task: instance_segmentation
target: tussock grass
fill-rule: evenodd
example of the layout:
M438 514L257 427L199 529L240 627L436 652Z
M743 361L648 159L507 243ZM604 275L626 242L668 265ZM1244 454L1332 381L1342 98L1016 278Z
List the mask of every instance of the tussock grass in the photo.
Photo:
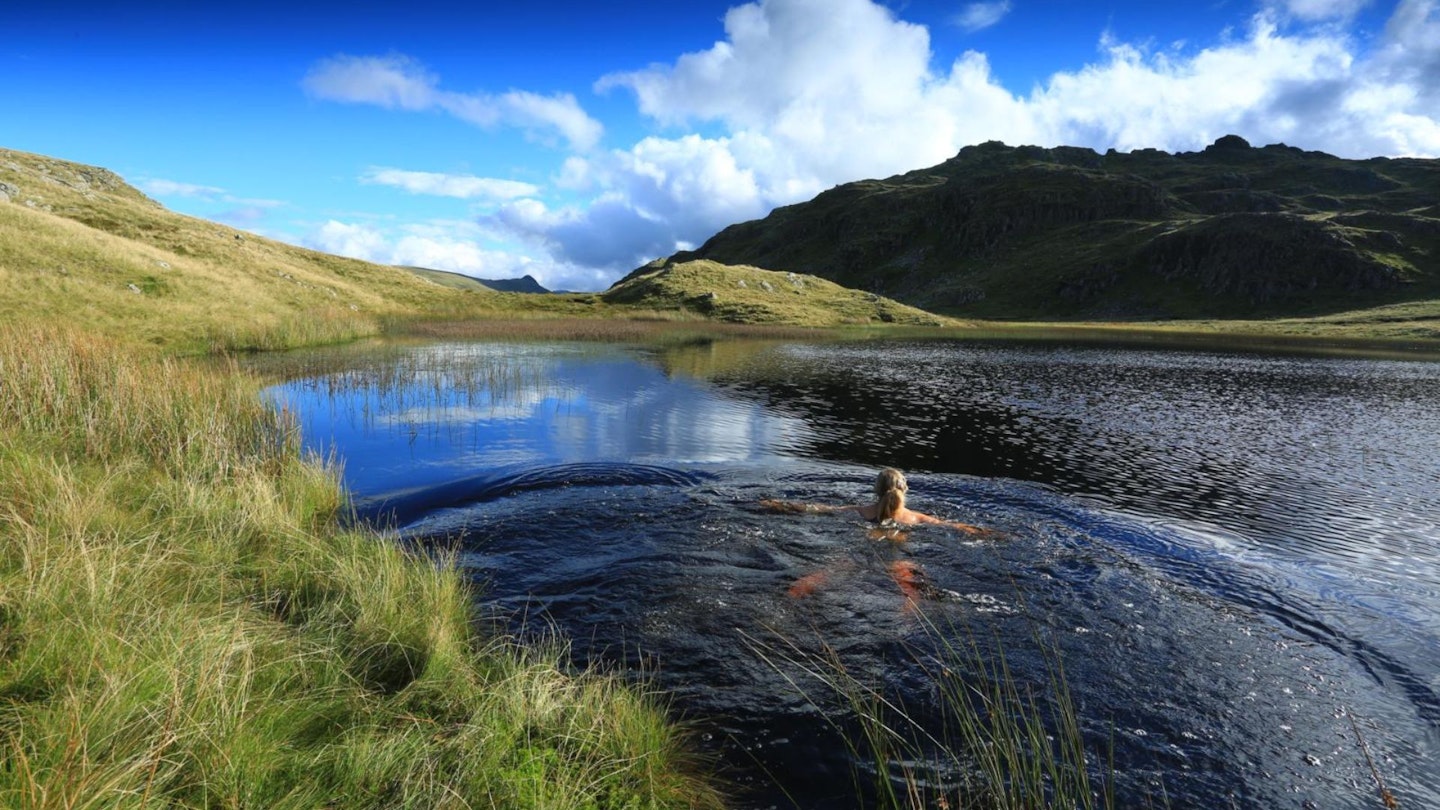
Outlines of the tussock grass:
M678 733L651 695L609 676L565 672L563 649L525 649L476 633L468 587L446 560L417 559L389 542L336 525L340 495L332 473L301 456L294 426L262 405L254 383L241 374L137 354L93 336L11 325L0 329L0 666L0 806L20 808L149 807L682 807L719 805L716 792L694 776Z
M1060 656L1040 645L1046 673L1039 684L1024 680L1011 669L1003 647L986 652L969 627L937 626L921 615L930 649L909 649L939 708L919 715L883 686L854 673L835 650L824 644L819 652L803 649L794 639L748 639L749 646L817 708L840 704L841 713L827 715L856 763L856 789L876 807L915 810L934 808L1001 810L1035 810L1052 807L1079 810L1105 810L1116 807L1110 760L1086 748L1077 707L1071 696Z

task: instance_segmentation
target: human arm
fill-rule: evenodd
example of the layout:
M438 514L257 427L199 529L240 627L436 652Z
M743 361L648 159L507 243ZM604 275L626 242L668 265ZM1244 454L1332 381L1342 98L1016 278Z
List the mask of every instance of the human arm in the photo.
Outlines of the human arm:
M770 512L801 514L827 514L853 510L857 508L853 506L839 506L788 501L773 499L762 499L759 503L762 508Z
M980 527L956 521L945 520L924 513L909 511L916 523L920 523L945 526L972 536L981 536L998 537L1001 533L994 530Z

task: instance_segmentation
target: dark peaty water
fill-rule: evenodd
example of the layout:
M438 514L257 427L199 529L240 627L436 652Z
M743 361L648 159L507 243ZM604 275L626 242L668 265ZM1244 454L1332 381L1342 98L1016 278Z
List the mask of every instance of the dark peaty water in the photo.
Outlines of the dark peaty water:
M576 660L644 670L697 728L749 806L844 807L863 801L855 759L825 716L835 699L784 657L830 655L925 719L937 710L927 668L935 665L936 632L995 655L1002 647L1019 683L1045 690L1044 652L1059 653L1092 751L1114 750L1121 807L1151 800L1174 807L1373 808L1381 805L1356 729L1401 807L1440 807L1440 364L931 341L745 347L729 344L668 351L565 345L450 344L407 349L276 387L274 395L299 413L310 445L340 458L360 514L416 543L460 544L462 563L519 633L556 629L572 641ZM839 515L767 515L755 506L764 496L831 503L862 502L878 466L906 469L914 508L1005 532L1006 540L976 542L946 528L918 528L902 543L867 539L867 527ZM897 560L922 568L932 590L913 611L888 572ZM806 597L788 595L797 579L821 572L825 581Z

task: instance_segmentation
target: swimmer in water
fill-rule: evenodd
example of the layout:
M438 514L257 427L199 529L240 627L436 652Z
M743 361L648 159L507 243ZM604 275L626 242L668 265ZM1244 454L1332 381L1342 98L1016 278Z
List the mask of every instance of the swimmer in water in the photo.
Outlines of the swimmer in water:
M910 509L906 506L907 482L902 472L893 468L885 468L878 474L874 484L876 500L873 504L836 506L804 503L767 499L760 501L760 505L769 511L804 514L854 512L863 519L878 524L897 524L903 526L926 524L943 525L972 535L985 534L987 530L968 524L945 520Z
M873 504L835 506L766 499L759 503L764 509L776 512L810 514L854 512L863 519L880 525L870 532L871 539L905 540L905 532L895 527L928 524L946 526L971 535L994 534L994 532L968 524L944 520L906 507L908 484L902 472L893 468L885 468L877 476L874 486L876 500ZM909 560L897 560L887 566L889 573L905 598L906 612L916 610L918 598L932 589L919 565ZM822 570L800 578L788 590L789 595L797 598L811 595L828 580L828 573Z

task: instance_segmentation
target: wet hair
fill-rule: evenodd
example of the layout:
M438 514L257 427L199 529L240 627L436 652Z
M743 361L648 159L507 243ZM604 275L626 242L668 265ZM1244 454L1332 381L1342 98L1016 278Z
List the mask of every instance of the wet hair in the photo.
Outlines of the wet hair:
M874 486L874 492L877 498L876 521L892 520L904 506L908 484L902 472L894 468L884 468L877 476Z

